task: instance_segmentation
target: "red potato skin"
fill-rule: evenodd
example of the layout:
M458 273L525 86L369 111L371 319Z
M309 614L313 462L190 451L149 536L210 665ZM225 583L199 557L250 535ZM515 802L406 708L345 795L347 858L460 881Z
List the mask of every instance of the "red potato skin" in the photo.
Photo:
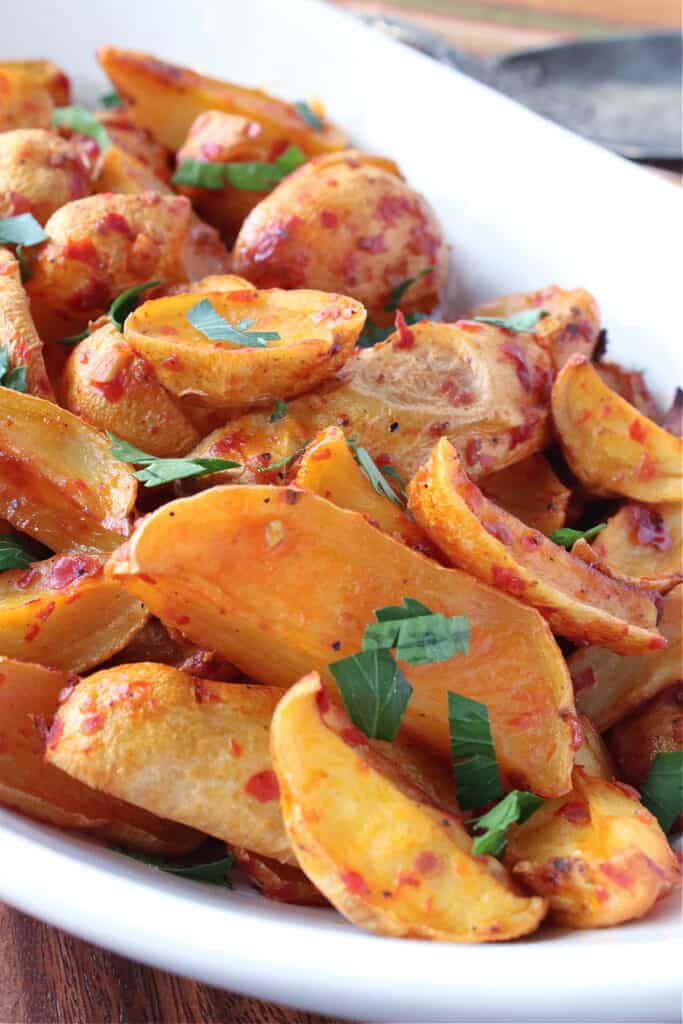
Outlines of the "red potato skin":
M39 129L20 129L0 134L0 218L30 213L43 225L57 209L69 202L87 196L92 190L90 170L82 150L77 146L51 132Z

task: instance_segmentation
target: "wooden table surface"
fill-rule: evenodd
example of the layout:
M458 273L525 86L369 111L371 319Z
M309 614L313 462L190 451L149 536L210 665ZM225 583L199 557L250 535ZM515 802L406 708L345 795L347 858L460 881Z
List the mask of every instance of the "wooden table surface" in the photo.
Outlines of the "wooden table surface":
M0 1024L233 1024L321 1024L329 1019L221 991L146 967L76 939L0 904ZM593 0L379 0L338 0L341 6L368 11L392 11L440 32L464 48L484 55L591 34L643 27L680 27L680 0L613 0L598 7Z

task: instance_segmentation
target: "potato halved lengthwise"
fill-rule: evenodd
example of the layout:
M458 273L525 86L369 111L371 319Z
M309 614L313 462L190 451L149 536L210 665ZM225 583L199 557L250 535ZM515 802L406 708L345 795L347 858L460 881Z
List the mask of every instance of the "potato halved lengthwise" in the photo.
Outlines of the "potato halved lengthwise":
M556 379L552 391L552 411L555 424L566 460L578 478L593 493L609 496L623 496L646 503L680 502L683 494L683 441L646 417L605 384L591 364L583 357L575 355L570 358Z
M591 646L575 651L568 660L579 710L590 716L598 729L603 731L680 678L682 661L681 630L683 595L683 585L679 585L663 598L659 627L668 644L665 649L643 654L638 657L624 657L598 646Z
M640 803L635 792L631 794L621 786L588 776L579 767L574 772L574 789L564 798L547 802L522 825L512 829L504 860L513 873L525 886L550 901L550 916L560 924L573 928L604 927L643 917L657 901L680 884L680 871L676 857L657 821Z
M468 477L457 453L447 439L442 438L437 444L428 463L420 469L408 487L409 507L418 523L453 564L500 589L537 608L556 632L579 642L594 641L626 655L666 647L666 641L656 630L657 611L653 601L645 594L598 572L490 501Z
M485 478L481 484L481 489L486 496L527 525L547 535L565 525L571 492L556 475L544 455L537 453Z
M0 247L0 349L5 348L8 354L10 370L23 365L26 369L26 385L28 393L54 402L54 395L46 370L43 355L43 346L32 319L27 297L22 284L19 261L6 249Z
M321 131L314 130L295 109L294 105L260 91L203 75L184 67L163 61L150 54L104 46L97 53L100 64L125 102L127 111L134 122L150 131L163 145L174 151L180 149L195 118L206 110L217 110L245 116L258 122L272 143L284 140L300 146L306 153L327 152L343 148L346 140L343 132L325 120Z
M336 424L376 459L381 458L404 478L410 477L428 457L436 438L446 435L462 452L469 472L476 477L490 474L543 448L548 440L548 386L550 375L548 356L527 336L512 343L508 332L482 324L448 324L423 321L408 328L403 326L384 342L356 353L337 376L316 393L304 395L289 403L287 418L270 424L268 413L255 413L237 418L202 442L196 454L228 456L247 465L253 479L262 480L261 469L304 445L321 430Z
M34 661L72 672L82 672L101 663L122 649L143 626L148 616L143 604L120 585L103 575L103 557L82 553L53 556L26 569L8 570L0 573L0 654L23 661Z
M147 301L126 319L125 337L136 350L151 363L161 384L173 395L180 397L190 396L226 410L292 397L315 387L340 369L352 353L365 320L365 312L361 304L347 297L323 292L301 290L288 292L277 289L258 291L250 287L246 290L187 293ZM258 347L235 340L211 340L188 320L187 314L202 301L211 304L216 312L234 328L244 322L250 335L266 331L274 335Z
M137 483L130 468L112 457L106 439L82 420L51 402L0 387L0 514L17 529L39 540L55 551L86 547L112 550L130 531L130 518L137 492Z
M271 767L268 733L271 717L282 691L272 687L211 682L186 675L164 664L139 663L103 670L87 678L61 706L55 718L54 739L47 750L48 761L88 785L216 837L273 858L294 862L281 819L278 784Z
M667 591L683 579L683 505L671 503L652 505L630 503L625 505L608 520L607 527L592 543L593 550L602 562L613 572L623 577L629 577L647 587Z
M283 816L290 839L303 871L349 921L379 934L457 942L502 941L535 931L546 912L545 900L526 897L513 886L501 865L491 857L474 857L471 852L472 842L459 818L437 808L367 745L357 741L348 717L331 706L319 676L313 672L290 689L276 709L271 728L272 759L280 785Z
M404 719L405 729L448 758L450 754L446 691L451 690L487 704L499 762L511 785L525 784L539 794L558 795L568 790L573 755L574 709L567 668L547 624L536 611L457 570L445 568L378 531L357 513L340 509L319 496L292 488L239 485L217 487L163 506L140 524L132 539L111 557L106 571L138 597L169 627L182 628L183 634L202 646L213 646L251 678L287 688L314 667L331 685L331 693L338 694L328 663L361 651L364 628L374 620L374 610L412 597L447 615L467 615L471 626L470 654L446 662L405 667L414 691Z
M170 856L188 853L200 844L203 837L193 830L155 817L140 809L93 790L45 761L44 754L46 730L62 698L79 682L78 678L57 670L0 657L0 803L36 819L66 828L85 829L101 838L147 852ZM54 740L54 731L48 738L48 744Z

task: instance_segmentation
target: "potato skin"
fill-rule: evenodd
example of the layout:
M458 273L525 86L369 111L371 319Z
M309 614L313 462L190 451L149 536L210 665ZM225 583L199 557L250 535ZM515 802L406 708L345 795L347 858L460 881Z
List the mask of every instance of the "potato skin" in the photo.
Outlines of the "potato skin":
M45 226L50 239L40 247L32 265L32 276L27 286L34 314L42 336L54 341L75 332L106 311L112 299L131 286L153 279L173 283L224 271L229 259L214 230L205 225L192 223L190 203L185 197L160 195L157 191L139 194L97 194L67 204L53 214Z
M447 273L448 250L439 224L427 201L402 180L396 166L385 160L351 150L315 158L287 177L252 210L241 228L234 250L234 269L261 287L305 287L347 293L362 302L375 322L389 323L393 315L385 311L393 288L430 266L435 269L407 289L400 303L404 313L431 312L437 304Z
M63 371L61 392L63 405L72 412L101 431L109 431L144 451L160 457L182 456L198 443L200 436L171 394L162 387L151 364L131 346L111 323L107 323L81 342L72 351Z
M624 788L587 775L578 767L574 772L574 789L566 797L547 802L520 827L513 827L504 858L513 875L534 892L549 899L551 917L560 924L573 928L607 927L645 916L658 899L680 884L680 871L676 858L655 818Z
M51 132L40 129L19 129L0 133L0 217L30 213L43 225L60 206L88 195L92 190L90 170L82 151L79 147Z

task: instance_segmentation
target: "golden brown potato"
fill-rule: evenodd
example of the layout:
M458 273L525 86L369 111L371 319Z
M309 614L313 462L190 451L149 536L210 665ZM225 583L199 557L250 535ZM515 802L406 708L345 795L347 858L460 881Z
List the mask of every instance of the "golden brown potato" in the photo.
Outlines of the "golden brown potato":
M123 648L148 618L144 606L124 589L102 575L103 557L79 553L56 556L34 564L27 569L8 570L0 574L0 654L23 661L32 661L72 672L82 672L99 664Z
M322 131L314 131L292 105L260 91L205 76L186 68L162 61L152 55L105 46L98 50L99 62L126 104L126 109L135 123L149 130L168 149L175 151L180 148L197 116L207 110L218 110L247 117L260 122L265 137L272 143L290 143L299 145L307 154L340 150L346 142L345 135L325 118Z
M546 458L538 453L485 478L481 485L482 492L497 504L529 526L547 535L564 526L566 521L571 492L556 476Z
M613 572L625 577L629 577L642 586L667 591L683 579L683 509L681 505L672 503L649 506L631 502L623 507L608 521L607 528L592 541L592 548L600 560Z
M491 502L469 479L455 450L443 437L436 445L429 461L418 472L408 486L408 506L418 523L454 565L533 606L548 620L553 631L576 641L598 643L623 654L634 654L666 647L666 642L656 629L657 611L655 604L647 595L605 576Z
M196 454L230 456L248 467L242 479L261 480L264 468L304 445L322 429L336 424L382 464L391 466L407 480L429 456L436 439L444 434L463 452L470 475L477 477L495 472L543 448L548 439L548 405L545 385L549 372L546 354L530 340L517 343L515 351L523 351L532 387L521 384L515 362L506 355L507 334L492 326L422 322L408 329L404 327L381 344L358 352L335 379L317 392L290 402L286 418L273 424L266 413L254 413L231 421L226 428L204 439Z
M103 436L69 412L48 401L0 387L0 514L17 529L30 535L56 551L77 547L91 547L111 550L129 533L131 512L135 503L137 483L130 468L114 459Z
M179 825L161 820L139 809L92 790L44 761L44 751L47 729L61 699L79 682L78 678L44 666L16 661L0 656L0 802L33 818L66 828L88 829L90 833L141 851L172 856L184 854L196 848L203 839L198 833ZM53 732L48 738L49 743L55 738Z
M442 556L412 518L397 504L375 491L368 478L354 458L345 436L339 427L329 427L318 435L303 453L293 484L317 494L342 508L359 512L372 524L399 541L418 551L441 560ZM393 478L388 478L386 482L391 484Z
M4 348L8 352L10 369L22 366L26 367L26 386L29 393L41 398L54 401L54 394L46 371L42 343L32 319L27 297L22 284L20 265L12 253L8 249L0 248L0 349Z
M588 776L578 767L574 773L574 788L567 797L547 802L522 825L513 828L504 861L523 884L549 901L551 916L560 924L573 928L606 927L644 916L658 900L681 882L676 858L656 820L633 796L618 785Z
M288 176L250 212L240 231L234 248L234 269L261 287L312 288L349 294L366 305L369 316L379 323L390 323L394 313L388 312L393 288L431 267L433 272L423 275L409 287L401 299L403 313L429 313L437 306L447 273L448 251L439 222L424 198L405 183L395 166L382 159L351 150L317 157Z
M268 898L276 901L307 906L328 906L328 902L322 894L299 868L291 864L286 864L238 847L233 849L236 864L247 876L256 889Z
M377 609L413 596L435 611L469 616L472 636L469 655L448 662L409 667L405 672L415 689L404 719L406 730L446 757L450 751L446 696L449 689L487 704L500 767L511 784L528 786L538 793L556 795L568 789L575 731L571 690L565 664L544 620L536 611L454 569L444 568L373 528L360 514L340 509L318 496L296 489L245 485L214 488L166 505L143 521L129 544L116 551L106 571L140 597L167 626L178 626L194 643L214 647L252 679L288 687L313 667L331 682L328 663L361 650L363 632Z
M31 129L49 129L53 107L53 101L47 88L20 69L14 67L10 69L7 64L0 70L0 132L5 132L20 128Z
M599 733L588 716L579 713L578 719L583 738L581 745L575 752L575 764L582 768L587 775L611 782L617 777L614 763L608 749Z
M622 719L606 733L605 738L609 749L619 765L620 774L626 782L639 787L647 776L653 760L657 754L683 749L683 682L677 681L637 708L633 713Z
M149 131L136 125L125 109L119 107L99 110L94 114L107 133L112 145L131 154L135 159L141 162L152 171L156 178L168 182L170 175L170 155L167 149L159 143Z
M161 385L174 396L200 400L209 406L228 410L272 403L275 398L288 398L314 388L341 368L351 355L365 319L365 313L361 304L344 296L304 290L288 292L277 289L262 292L250 287L229 291L185 293L145 302L127 318L124 331L126 339L140 355L150 362ZM247 320L250 335L260 331L276 334L262 348L244 345L237 342L211 340L189 321L188 314L201 301L210 302L215 312L234 327Z
M514 889L500 865L492 858L471 856L471 840L459 818L433 805L367 744L350 741L351 723L344 713L332 708L317 672L310 674L289 690L276 709L271 728L271 752L280 787L285 825L302 869L330 901L349 921L380 934L458 942L500 941L534 931L546 912L545 900L525 897Z
M158 191L164 194L172 194L171 190L162 179L155 175L151 168L129 152L112 143L103 153L97 164L93 186L93 191L100 193L108 193L131 194L152 191Z
M17 76L22 77L38 88L47 90L50 95L55 106L65 106L71 102L71 91L69 79L65 73L59 66L48 60L41 59L39 60L10 60L0 62L0 74L7 73L12 77Z
M66 408L102 431L109 431L144 451L160 457L181 456L199 442L199 435L177 401L161 384L153 367L122 335L112 323L107 323L81 342L72 351L62 375L62 400Z
M246 117L215 110L209 110L202 113L195 119L181 148L176 155L177 165L187 160L215 163L248 162L252 161L269 162L278 157L281 144L272 145L259 122ZM180 186L178 190L190 198L194 207L206 221L219 229L228 242L234 241L245 218L257 203L266 196L267 192L252 191L235 188L228 183L220 190Z
M645 382L643 373L639 371L627 371L619 363L601 361L594 364L594 368L605 384L638 410L642 415L655 422L659 422L659 412Z
M286 862L295 862L282 824L277 781L271 767L268 729L281 691L273 687L218 683L191 677L163 664L143 663L108 668L86 679L60 707L55 721L58 734L47 750L48 761L84 783L159 815L183 823L225 841Z
M51 132L40 129L20 129L0 134L0 217L30 213L43 225L60 206L88 195L92 189L89 169L79 148Z
M597 646L593 646L577 650L568 659L579 709L589 716L601 732L618 721L643 702L654 696L681 677L681 625L683 585L679 585L664 597L659 625L662 633L668 642L667 648L636 657L624 657Z
M186 197L161 195L157 191L137 194L97 194L66 204L51 217L44 227L50 239L38 248L32 266L33 272L27 287L41 337L56 341L74 333L106 311L112 299L131 286L154 278L170 283L224 271L227 267L228 256L215 231L206 225L193 226L190 205Z
M593 296L583 289L564 290L555 285L551 285L537 291L507 295L482 304L472 311L473 316L507 317L517 312L541 308L549 314L541 318L533 331L534 338L547 350L552 361L554 372L558 372L572 353L580 353L590 357L596 347L600 332L600 315L597 303Z
M604 495L618 495L653 504L661 502L680 502L683 477L683 441L648 419L604 383L589 362L581 356L572 356L558 376L552 388L552 412L565 457L572 470L585 486L594 493Z

